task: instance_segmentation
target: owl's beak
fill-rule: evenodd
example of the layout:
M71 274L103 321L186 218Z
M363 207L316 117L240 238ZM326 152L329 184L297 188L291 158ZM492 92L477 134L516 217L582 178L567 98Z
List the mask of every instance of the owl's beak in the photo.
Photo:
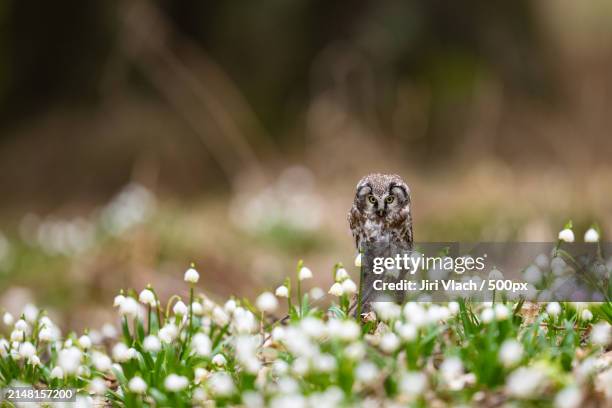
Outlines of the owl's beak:
M384 209L380 209L382 210L378 210L377 213L380 217L383 217L385 212Z

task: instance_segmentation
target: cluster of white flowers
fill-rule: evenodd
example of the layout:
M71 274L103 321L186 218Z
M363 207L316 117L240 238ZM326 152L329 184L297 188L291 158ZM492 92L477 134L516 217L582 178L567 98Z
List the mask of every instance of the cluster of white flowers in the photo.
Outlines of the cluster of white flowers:
M220 304L201 294L195 295L192 289L189 301L174 296L165 308L150 285L139 293L123 292L114 299L124 335L118 340L116 328L111 325L79 335L71 333L64 337L56 325L42 312L30 304L17 318L6 311L1 318L9 337L0 339L0 381L27 383L35 381L54 387L75 386L90 398L104 398L112 402L128 397L141 404L150 402L160 406L175 404L205 406L219 404L250 406L313 406L374 405L378 406L435 405L440 392L456 406L470 398L475 406L489 384L499 384L492 392L503 392L513 401L547 398L558 407L577 407L587 397L584 390L610 387L612 363L600 357L612 341L611 325L602 319L601 304L529 304L529 310L537 309L535 321L529 323L516 303L488 303L476 304L411 302L401 305L391 302L376 302L363 322L350 317L345 295L357 293L356 285L345 268L336 267L331 293L340 297L340 304L326 311L311 305L302 311L302 301L290 308L288 319L273 320L271 314L278 310L279 298L291 301L290 281L257 297L253 305L233 299ZM568 323L576 325L576 332L588 332L581 354L570 348L563 353L575 356L567 375L556 375L562 364L551 359L548 347L559 347ZM199 280L199 272L189 267L183 278L191 287ZM302 265L297 271L297 280L311 279L314 274ZM539 342L523 343L537 337ZM589 398L602 398L600 393ZM571 343L561 347L577 347Z

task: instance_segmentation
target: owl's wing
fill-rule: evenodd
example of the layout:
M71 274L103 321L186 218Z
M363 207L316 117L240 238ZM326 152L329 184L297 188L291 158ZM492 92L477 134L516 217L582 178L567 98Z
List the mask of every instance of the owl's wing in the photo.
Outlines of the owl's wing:
M358 210L354 205L349 211L347 219L348 219L350 229L353 236L355 240L355 245L358 250L359 248L359 236L361 229L362 219L361 215Z

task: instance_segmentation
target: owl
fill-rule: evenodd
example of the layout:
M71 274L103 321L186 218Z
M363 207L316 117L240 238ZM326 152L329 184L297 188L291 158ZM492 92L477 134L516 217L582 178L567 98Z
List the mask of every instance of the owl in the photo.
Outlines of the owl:
M349 225L358 251L364 251L367 244L374 244L391 246L407 250L412 248L413 242L410 191L408 186L398 175L388 174L371 174L362 178L357 185L353 204L348 214Z
M360 282L361 306L359 312L367 314L371 308L371 303L377 300L381 294L374 291L373 286L374 281L382 277L367 272L372 270L371 262L374 257L393 257L398 254L410 252L413 246L413 236L411 210L410 190L406 183L398 175L382 174L371 174L361 179L357 185L353 204L348 214L348 220L357 250L365 256L363 274ZM382 278L386 281L403 279L406 271L397 271L397 274L387 274ZM390 295L398 302L404 302L404 292L397 292ZM359 302L354 301L351 308L357 315Z

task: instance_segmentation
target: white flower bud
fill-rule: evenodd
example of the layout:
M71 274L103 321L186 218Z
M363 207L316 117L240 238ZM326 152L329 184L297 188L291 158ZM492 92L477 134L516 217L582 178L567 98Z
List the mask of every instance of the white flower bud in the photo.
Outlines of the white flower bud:
M50 378L55 379L62 379L64 375L62 368L58 366L57 366L52 369L50 374Z
M28 342L23 342L19 347L19 355L23 358L29 358L36 354L36 349L32 343Z
M144 304L155 307L154 306L156 305L156 301L154 293L149 289L145 289L140 292L139 297L139 301Z
M214 364L218 366L223 366L226 364L226 360L224 356L221 354L217 354L213 357L212 361L213 363Z
M184 389L188 386L188 378L174 374L169 374L164 381L164 385L167 390L171 392L176 392L180 391Z
M188 309L186 305L181 301L180 300L174 305L173 310L174 314L178 316L183 316L187 314L188 313Z
M157 352L161 350L161 343L158 337L154 335L150 335L146 337L145 337L143 341L143 347L145 351L150 352Z
M301 281L307 279L309 279L313 277L312 271L308 268L306 267L302 267L299 272L298 275L298 279Z
M558 239L565 242L570 243L574 242L575 240L574 233L571 229L567 228L559 232Z
M185 282L192 283L197 283L199 279L199 274L194 268L190 268L185 272L184 277Z
M134 298L130 297L124 297L123 301L119 305L119 313L123 316L131 317L132 318L137 316L139 311L139 306L137 302Z
M341 283L344 294L345 293L349 295L356 293L358 289L354 281L353 281L349 278L348 278Z
M588 243L595 243L599 241L599 234L597 230L593 228L589 228L585 233L584 237L584 241Z
M522 358L523 354L523 347L518 341L510 339L503 342L499 352L499 358L501 363L506 367L511 367L519 363Z
M587 321L589 321L593 319L593 316L592 312L588 309L584 309L583 311L582 309L581 316L582 320Z
M212 343L210 339L206 334L202 333L196 333L192 339L192 345L194 350L197 355L201 356L205 356L205 357L210 355L212 350Z
M25 332L29 329L29 327L26 321L22 319L19 319L15 324L14 328L17 330Z
M276 310L278 306L278 301L272 293L268 292L263 292L256 300L256 305L258 309L264 312L272 312Z
M288 298L289 294L289 291L287 287L283 285L281 285L276 289L275 294L277 297Z
M118 307L122 304L125 299L125 296L121 295L116 295L114 299L113 304L114 307Z
M105 393L107 388L104 379L97 377L90 382L89 387L89 391L93 393L93 394L102 395Z
M341 296L344 294L344 290L341 284L337 282L333 284L329 290L328 293L334 296L340 297Z
M561 307L559 303L557 302L552 302L547 305L546 310L549 316L553 317L553 318L558 316L561 312Z
M486 307L481 313L481 319L483 323L489 323L494 320L495 314L495 313L493 309L489 307Z
M128 387L130 391L136 394L143 394L147 389L147 385L144 380L140 377L136 376L129 380Z
M14 321L14 317L8 312L5 312L3 316L3 321L4 325L9 326L11 326L12 325Z
M362 256L360 252L355 258L354 263L355 267L356 267L360 268L362 265Z
M194 315L198 316L202 316L204 312L203 308L201 303L197 302L192 302L192 306L191 304L192 310Z
M86 350L92 347L92 342L89 336L85 335L83 335L78 339L78 343L81 347L82 348Z
M350 277L347 271L343 268L339 268L336 272L335 277L336 282L341 282L345 280L345 279L349 279Z

